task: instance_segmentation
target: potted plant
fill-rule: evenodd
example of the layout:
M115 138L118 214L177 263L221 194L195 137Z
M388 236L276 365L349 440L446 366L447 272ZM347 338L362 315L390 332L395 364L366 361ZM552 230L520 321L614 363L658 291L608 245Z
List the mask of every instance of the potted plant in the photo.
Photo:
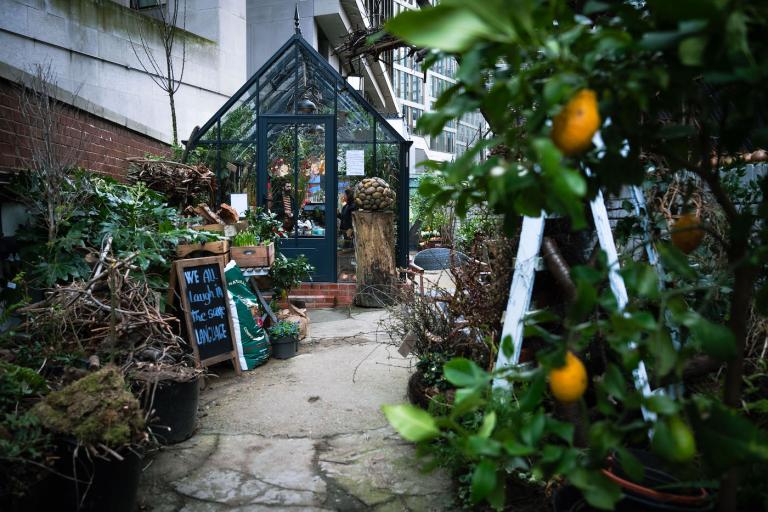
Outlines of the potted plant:
M175 363L172 359L169 361L155 360L151 358L153 352L160 352L156 349L143 349L136 357L144 360L135 362L133 367L127 372L132 388L148 418L148 429L160 444L173 444L181 442L191 437L196 427L199 399L200 379L203 374L202 370L189 365Z
M273 347L273 357L280 359L286 359L295 356L298 349L299 323L281 320L269 329L270 340Z
M249 228L239 233L232 239L231 258L237 262L240 267L267 267L272 265L275 260L275 243L281 238L285 236L282 227L282 223L275 214L262 207L256 207L246 211L246 218Z
M275 261L269 271L269 275L272 279L274 292L273 301L274 302L280 299L286 299L291 289L298 285L303 281L312 278L310 273L314 271L314 267L310 264L305 256L301 255L295 258L288 258L281 254Z
M257 232L250 228L235 235L232 240L232 246L230 250L230 257L241 267L269 267L275 261L275 247L274 242L270 239L262 240Z
M51 483L52 488L44 499L51 500L49 509L64 510L112 510L129 512L134 509L141 470L141 451L147 440L144 416L138 401L127 389L122 373L115 366L108 366L98 371L91 373L61 389L50 393L33 407L30 411L47 430L57 435L61 456L56 468L56 476Z

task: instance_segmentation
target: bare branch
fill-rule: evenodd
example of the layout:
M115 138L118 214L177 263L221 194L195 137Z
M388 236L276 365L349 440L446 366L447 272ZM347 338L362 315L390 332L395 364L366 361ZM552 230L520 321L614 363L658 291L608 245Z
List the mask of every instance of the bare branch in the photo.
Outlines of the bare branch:
M174 94L179 90L183 77L186 61L186 38L182 38L181 59L181 70L178 74L173 59L173 50L178 32L186 29L186 0L183 0L181 7L184 11L182 17L182 27L178 27L180 4L179 0L171 0L163 7L158 0L155 4L161 25L160 38L164 60L161 64L148 41L144 36L141 23L138 27L140 42L145 58L141 58L133 40L129 38L133 50L142 68L150 77L156 85L168 95L171 113L172 137L173 144L178 144L178 138Z

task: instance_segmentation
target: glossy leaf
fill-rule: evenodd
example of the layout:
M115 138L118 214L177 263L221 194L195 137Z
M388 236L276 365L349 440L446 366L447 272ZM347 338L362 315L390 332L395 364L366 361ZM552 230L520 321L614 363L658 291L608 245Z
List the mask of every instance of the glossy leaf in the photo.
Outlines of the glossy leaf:
M483 386L489 382L491 377L487 372L482 369L474 362L464 358L455 358L444 365L443 372L446 379L452 384L458 387L470 388L474 388Z
M472 502L476 503L487 497L497 485L497 468L495 464L488 460L483 460L476 466L472 476L471 485L471 498Z
M401 405L386 405L382 406L382 411L390 424L404 439L414 442L426 441L437 437L440 433L434 418L427 412L417 407L410 405L405 404Z
M491 36L490 28L474 13L469 10L449 5L439 5L432 8L421 10L405 12L387 22L386 30L418 46L440 49L451 52L458 52L466 49L475 41L481 37Z

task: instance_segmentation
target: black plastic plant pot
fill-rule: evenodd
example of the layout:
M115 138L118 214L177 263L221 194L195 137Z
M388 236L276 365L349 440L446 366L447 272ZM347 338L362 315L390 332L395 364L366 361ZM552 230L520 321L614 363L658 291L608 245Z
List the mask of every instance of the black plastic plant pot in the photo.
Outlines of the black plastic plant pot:
M277 359L287 359L295 356L298 350L298 338L294 336L285 336L283 337L271 339L272 345L272 356Z
M154 394L154 399L151 407L154 411L154 415L150 421L149 428L161 444L174 444L187 440L193 435L196 425L199 400L199 377L191 380L182 382L171 380L160 381ZM151 387L146 394L145 400L151 399ZM150 404L145 404L146 409Z
M62 447L62 457L55 468L58 474L52 474L47 480L47 490L39 511L84 512L108 511L113 512L135 512L138 488L142 467L142 455L133 450L126 449L118 451L123 461L108 455L106 459L89 455L83 446L74 454L72 442L63 442Z

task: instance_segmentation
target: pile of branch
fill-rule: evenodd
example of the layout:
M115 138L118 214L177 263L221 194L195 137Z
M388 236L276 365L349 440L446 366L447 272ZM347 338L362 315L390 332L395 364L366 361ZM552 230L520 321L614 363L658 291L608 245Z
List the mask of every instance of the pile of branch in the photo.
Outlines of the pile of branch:
M176 162L135 157L126 159L130 162L129 172L127 178L130 183L144 182L149 188L165 195L171 204L183 205L190 204L195 197L203 195L210 198L215 186L215 174L206 166L201 164L191 165Z
M159 297L146 282L131 278L130 272L135 268L131 263L137 252L120 261L110 258L105 248L89 281L79 280L52 289L42 301L27 306L19 310L26 318L20 329L39 339L47 339L54 346L95 356L95 367L100 357L123 363L132 360L136 353L153 346L162 352L171 351L180 355L184 354L183 342L174 332L171 325L175 318L161 313Z
M421 61L426 53L426 50L418 48L389 33L381 33L381 27L373 27L366 29L359 29L353 31L345 37L343 43L335 50L348 59L352 59L359 56L369 56L379 60L381 54L402 47L409 48L409 56L413 55L417 56L416 60Z

